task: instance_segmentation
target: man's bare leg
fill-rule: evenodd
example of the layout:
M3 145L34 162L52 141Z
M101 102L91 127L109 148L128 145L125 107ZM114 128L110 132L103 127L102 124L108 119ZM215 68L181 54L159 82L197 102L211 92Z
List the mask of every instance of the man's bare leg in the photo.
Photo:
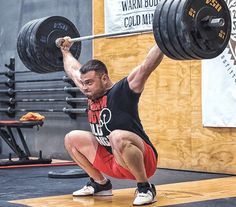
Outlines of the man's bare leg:
M94 162L98 145L98 144L94 136L89 132L85 131L75 130L66 135L65 140L65 146L68 152L72 158L79 166L85 170L92 179L89 183L81 189L73 193L74 196L97 195L112 195L112 186L109 180L106 179L100 171L93 167L92 163Z
M68 152L74 161L82 168L87 172L89 176L96 180L104 180L104 177L100 171L93 167L92 163L94 162L96 154L98 144L94 136L89 132L85 131L76 130L67 134L65 138L65 146Z
M141 138L137 135L131 132L123 130L116 130L111 133L109 137L113 152L113 153L118 164L120 165L132 173L136 179L137 183L137 193L133 202L133 205L141 205L150 204L156 201L155 197L156 193L155 186L150 184L148 180L145 168L144 159L144 144Z

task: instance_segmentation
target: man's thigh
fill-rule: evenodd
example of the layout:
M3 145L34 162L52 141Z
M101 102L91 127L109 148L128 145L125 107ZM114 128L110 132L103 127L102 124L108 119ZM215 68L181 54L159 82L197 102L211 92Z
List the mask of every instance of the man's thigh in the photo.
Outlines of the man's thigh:
M93 163L97 152L98 143L95 137L92 133L88 131L79 130L75 130L66 135L65 144L65 145L69 145L70 148L76 150L81 153L92 163Z

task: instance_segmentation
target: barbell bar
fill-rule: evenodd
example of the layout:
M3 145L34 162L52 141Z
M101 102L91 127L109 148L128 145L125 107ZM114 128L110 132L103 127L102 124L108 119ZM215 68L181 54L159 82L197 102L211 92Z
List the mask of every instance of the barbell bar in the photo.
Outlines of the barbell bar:
M64 99L24 99L26 98L20 99L13 99L15 98L4 99L0 100L0 102L4 103L15 104L17 102L59 102L76 103L83 103L87 101L87 98L82 98L84 97L78 98L67 97Z
M61 81L65 82L69 83L67 82L72 82L72 80L66 76L61 77L63 78L46 79L36 79L32 80L34 79L29 80L31 79L27 80L16 80L8 79L4 81L0 81L0 84L11 84L9 85L16 83L25 83L42 82L57 81Z
M113 33L101 34L85 36L81 37L73 38L68 41L72 43L79 42L90 40L105 38L117 37L121 36L132 35L137 35L146 33L150 32L154 32L153 31L152 29L142 29L138 30L128 31ZM60 42L60 38L56 39L55 43L57 47L60 47L59 42Z
M62 91L70 93L71 92L80 92L80 89L77 87L69 87L65 86L64 88L56 88L40 89L19 89L15 90L10 88L8 89L2 89L1 88L0 93L6 93L10 95L12 95L18 92L49 92Z
M3 72L0 72L0 75L11 76L13 76L15 74L25 73L29 73L33 71L26 70L28 71L17 71L7 70Z
M20 112L33 112L31 111L36 112L63 112L69 114L71 113L76 114L84 114L88 111L87 110L86 108L68 108L64 107L63 109L32 109L34 108L30 109L16 109L9 107L7 108L0 108L0 112L3 112L11 114L13 113Z
M66 36L70 36L73 44L70 50L75 58L79 57L81 50L81 41L102 38L115 37L123 35L138 34L149 32L153 32L156 43L166 56L176 60L207 59L213 58L221 54L228 44L231 33L231 16L225 0L210 1L202 0L163 0L158 3L154 15L152 29L148 29L120 32L116 33L100 34L81 37L74 24L64 17L58 16L45 17L40 19L33 20L24 25L18 34L17 43L17 49L19 56L26 67L32 71L39 73L46 73L60 71L64 70L63 63L63 58L60 50L56 45L61 43L59 38Z
M139 29L141 30L136 30L128 31L113 33L101 34L86 36L74 38L73 38L68 41L72 43L79 42L90 40L105 38L117 37L121 36L132 35L140 35L146 33L153 32L153 29ZM212 18L211 20L207 21L206 26L211 27L220 27L224 26L225 22L223 18ZM55 43L57 47L60 47L60 39L62 38L57 38L59 39L56 39Z

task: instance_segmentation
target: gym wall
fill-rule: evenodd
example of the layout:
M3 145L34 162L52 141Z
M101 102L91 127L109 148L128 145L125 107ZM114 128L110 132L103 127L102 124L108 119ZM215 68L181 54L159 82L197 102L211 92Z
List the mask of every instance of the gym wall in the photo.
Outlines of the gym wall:
M76 25L81 35L92 35L92 0L49 0L9 0L7 1L1 1L0 14L0 72L7 70L4 65L9 63L10 57L16 57L16 71L23 71L28 70L22 63L19 58L16 50L17 34L24 24L34 19L56 15L63 16L67 18ZM46 117L43 127L31 129L22 129L23 132L32 155L37 155L40 149L43 153L43 157L47 157L64 159L68 159L69 157L64 147L64 136L73 129L88 129L87 118L77 115L77 119L71 119L67 114L61 113L52 113L38 112ZM65 84L62 80L57 82L18 83L16 85L16 89L45 88L64 88ZM43 74L39 74L33 72L29 73L21 74L16 74L16 80L48 79L61 78L66 74L64 72L60 72ZM70 94L63 92L17 93L17 98L64 98ZM16 108L24 108L28 109L33 108L56 108L61 109L66 106L69 107L66 103L53 102L51 103L18 103ZM90 40L82 43L82 50L80 60L83 64L92 57L92 44ZM11 119L18 119L27 112L16 113L16 116L11 118L0 112L0 120ZM2 154L7 154L12 151L1 139L2 147ZM6 80L6 77L0 75L0 81ZM6 107L0 100L0 108ZM6 98L4 94L0 94L0 98ZM1 89L5 85L0 85Z
M236 129L232 128L203 128L201 118L201 61L175 61L165 57L163 61L156 71L154 71L147 83L139 105L140 114L143 125L159 153L159 161L158 166L164 168L211 172L236 174ZM107 64L112 80L115 82L128 75L131 70L137 65L141 63L149 50L155 43L152 33L127 37L94 40L93 49L93 56L103 61ZM94 34L104 33L104 1L97 1L93 0L93 29Z

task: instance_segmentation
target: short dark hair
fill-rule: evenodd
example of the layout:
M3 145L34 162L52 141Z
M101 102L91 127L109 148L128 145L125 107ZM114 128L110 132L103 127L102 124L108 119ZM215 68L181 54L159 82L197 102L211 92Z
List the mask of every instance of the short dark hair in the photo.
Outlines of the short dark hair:
M81 74L84 74L90 71L94 71L98 73L105 74L103 73L108 74L108 71L106 66L102 61L95 59L91 59L93 60L90 60L81 67L80 70Z

